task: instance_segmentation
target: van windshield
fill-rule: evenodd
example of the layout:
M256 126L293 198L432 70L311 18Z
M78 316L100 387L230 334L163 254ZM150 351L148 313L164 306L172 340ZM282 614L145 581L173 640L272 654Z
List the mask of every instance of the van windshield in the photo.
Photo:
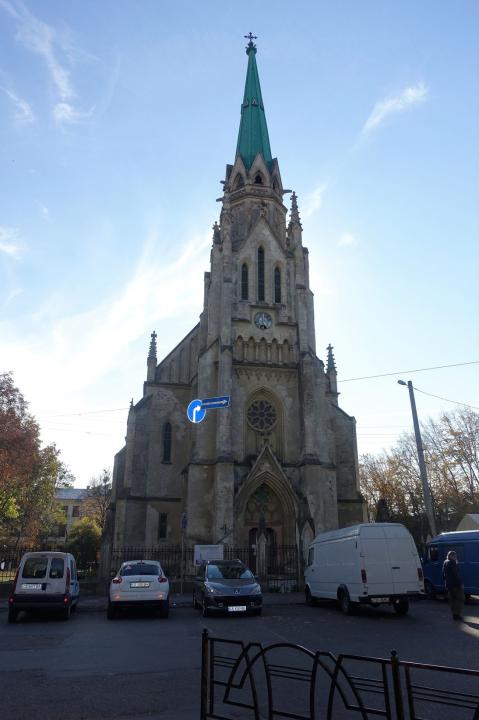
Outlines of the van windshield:
M31 557L26 560L23 568L22 575L23 578L44 578L46 574L48 559L47 557Z

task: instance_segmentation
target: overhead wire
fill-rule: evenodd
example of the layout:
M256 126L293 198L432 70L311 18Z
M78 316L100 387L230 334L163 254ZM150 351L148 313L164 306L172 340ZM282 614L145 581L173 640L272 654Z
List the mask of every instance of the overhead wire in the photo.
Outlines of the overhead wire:
M414 373L447 368L464 366L469 365L479 364L479 360L471 361L452 364L434 366L430 367L415 369L403 370L392 372L378 374L374 375L357 377L344 379L338 379L338 383L342 383L362 380L378 378L410 373Z

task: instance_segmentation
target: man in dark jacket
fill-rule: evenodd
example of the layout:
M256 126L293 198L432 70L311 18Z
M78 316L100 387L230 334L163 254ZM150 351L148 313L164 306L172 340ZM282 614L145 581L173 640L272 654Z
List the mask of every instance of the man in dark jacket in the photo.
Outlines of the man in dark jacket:
M455 551L449 551L446 559L443 565L443 569L442 573L444 583L448 592L449 600L452 613L454 620L462 620L464 600L464 587L462 579L460 575L457 560L457 555Z

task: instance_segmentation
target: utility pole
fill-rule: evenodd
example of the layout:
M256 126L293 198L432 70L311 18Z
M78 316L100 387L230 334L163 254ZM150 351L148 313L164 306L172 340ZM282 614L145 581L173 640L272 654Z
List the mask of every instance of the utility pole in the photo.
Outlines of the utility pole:
M423 491L426 515L428 520L430 530L433 538L437 534L430 490L427 475L427 471L424 456L424 452L420 430L417 413L413 386L412 381L406 382L398 379L398 383L408 387L413 420L414 429L417 448L419 467Z

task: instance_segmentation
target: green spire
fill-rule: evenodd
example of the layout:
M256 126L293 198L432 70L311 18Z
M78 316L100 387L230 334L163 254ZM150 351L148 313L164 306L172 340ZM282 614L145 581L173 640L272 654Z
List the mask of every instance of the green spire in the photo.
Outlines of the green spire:
M257 51L252 39L257 39L250 33L246 38L250 40L245 50L248 56L248 64L243 103L241 109L241 117L236 154L240 154L246 167L250 168L257 154L261 153L265 162L269 166L272 159L268 132L255 56Z

